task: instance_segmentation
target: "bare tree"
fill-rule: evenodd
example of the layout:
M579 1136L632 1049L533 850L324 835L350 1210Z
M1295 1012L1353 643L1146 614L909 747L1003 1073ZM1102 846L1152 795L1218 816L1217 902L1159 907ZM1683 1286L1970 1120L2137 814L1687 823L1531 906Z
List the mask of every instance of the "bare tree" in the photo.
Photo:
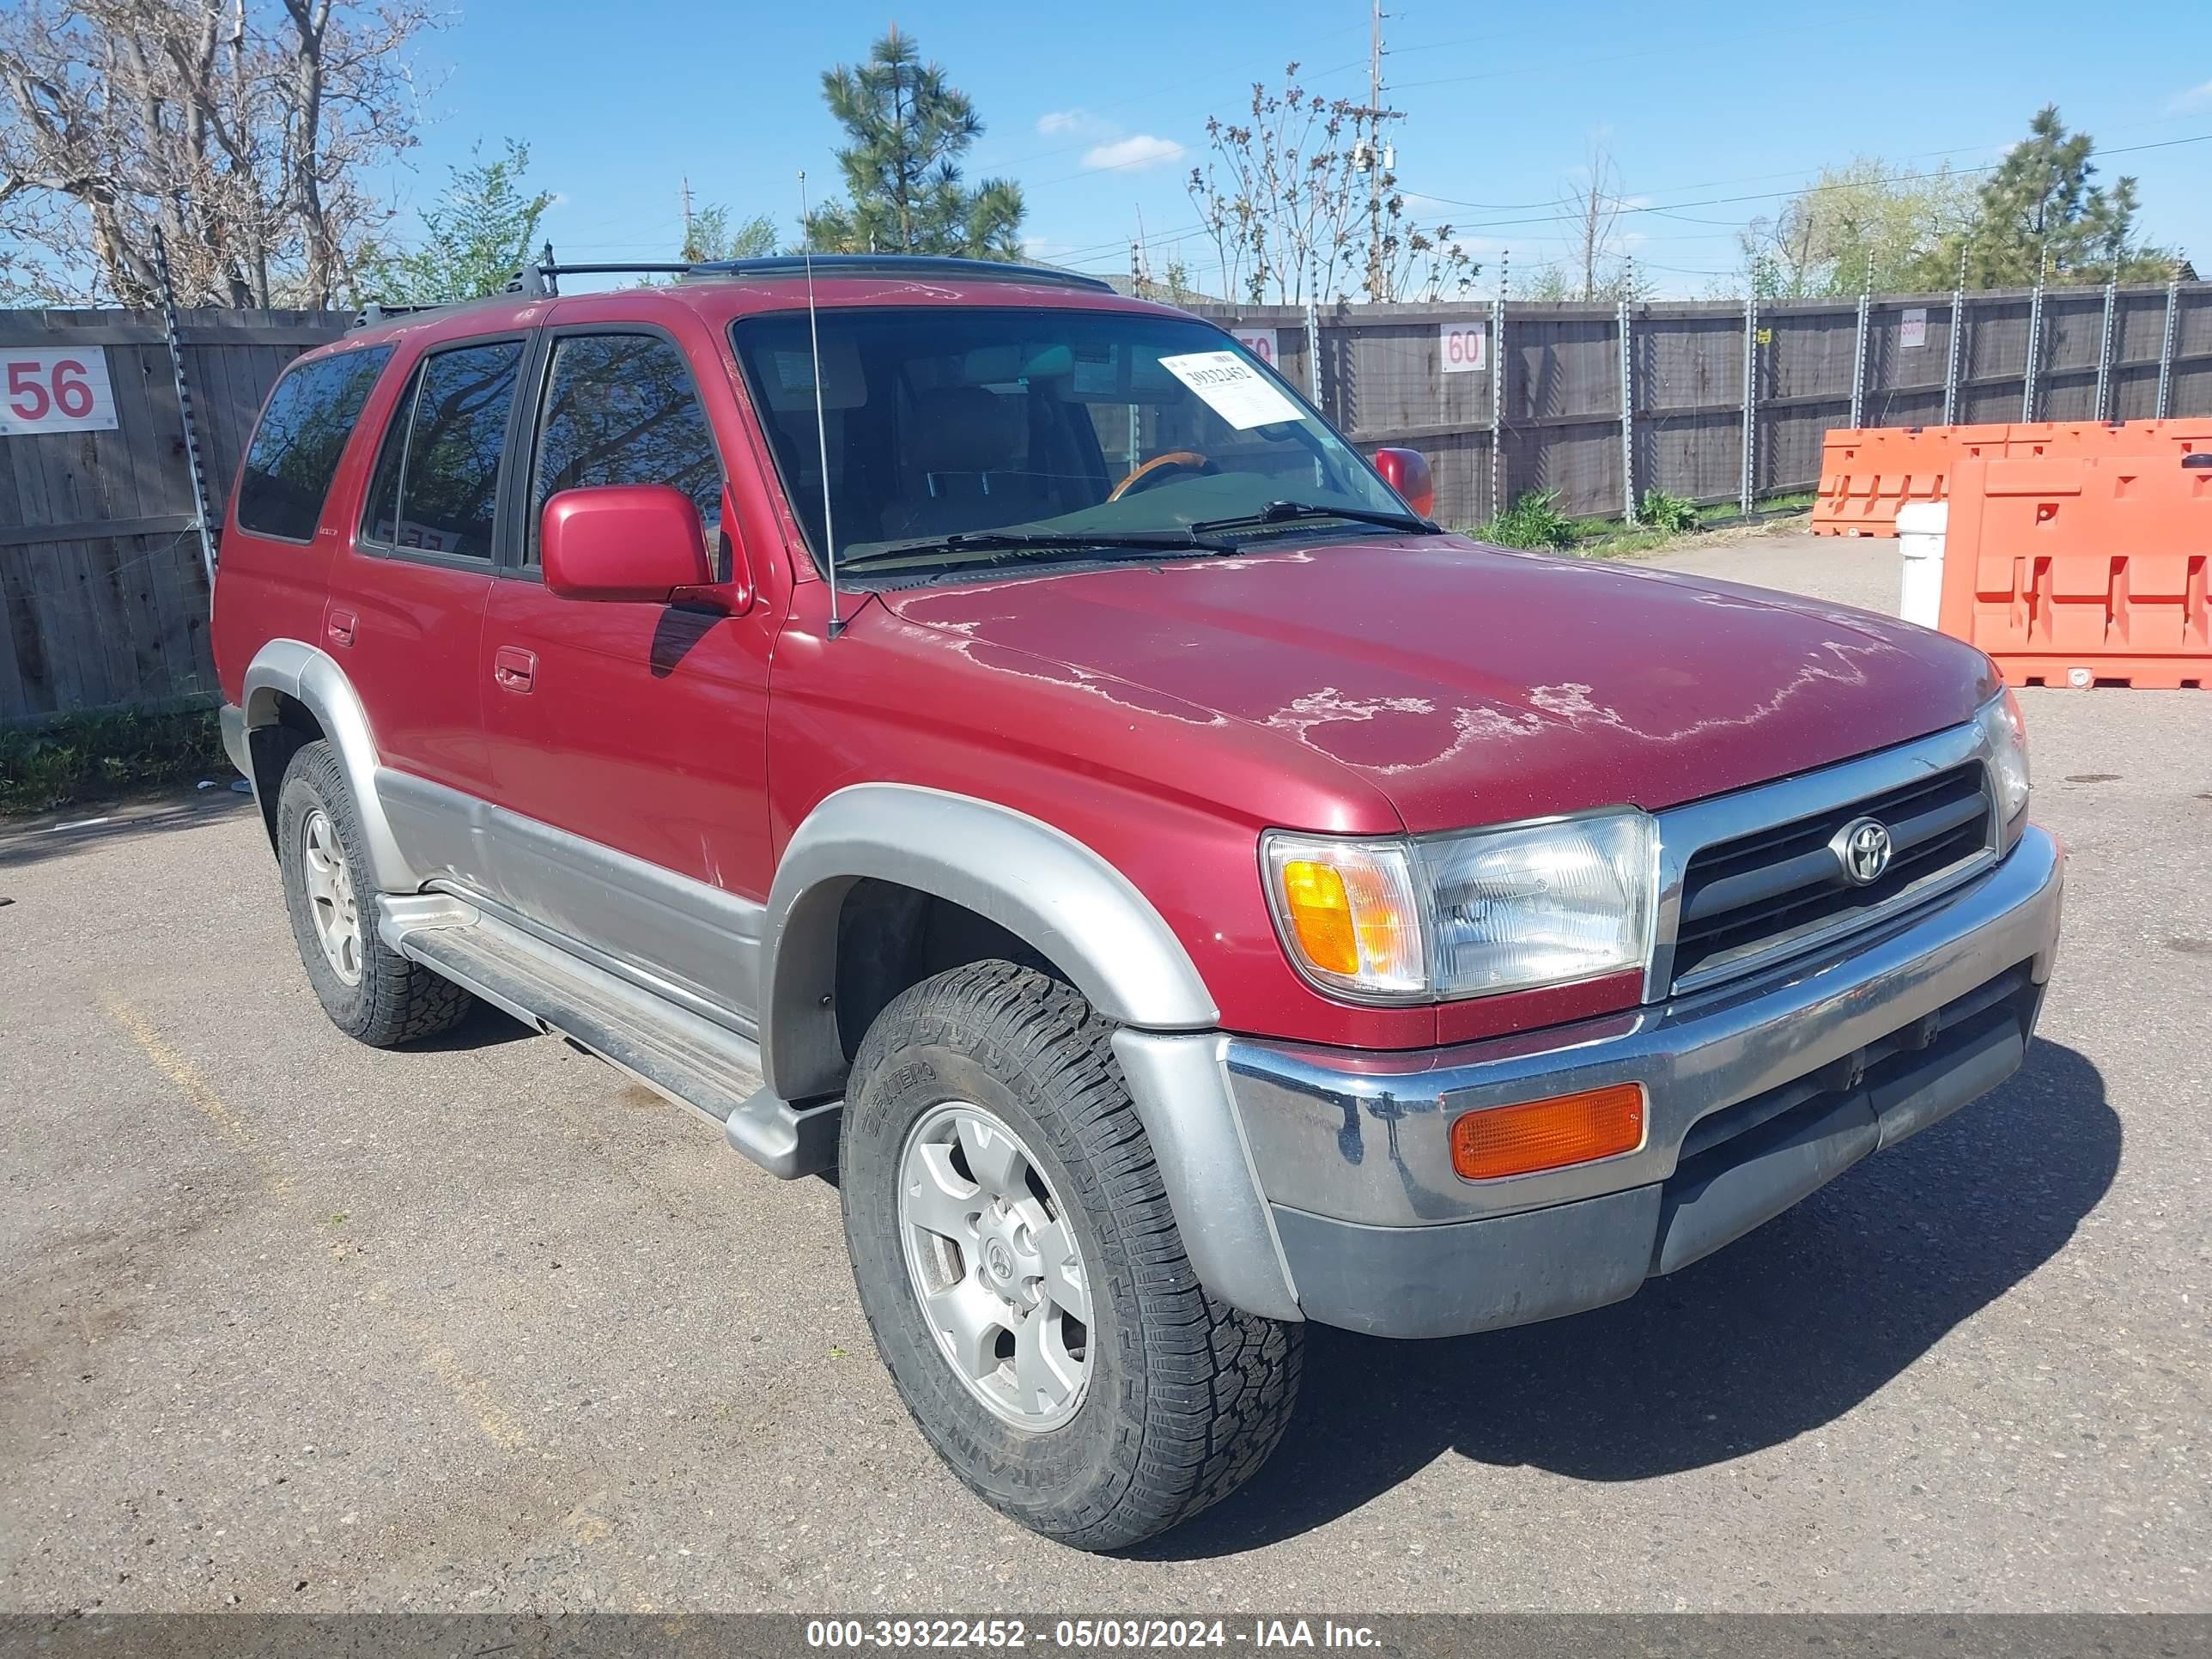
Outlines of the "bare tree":
M1605 297L1607 287L1617 287L1620 259L1615 250L1624 201L1619 170L1603 143L1593 141L1580 183L1570 183L1560 201L1563 212L1570 222L1575 242L1570 262L1579 280L1578 299L1586 303Z
M1253 302L1296 303L1346 298L1354 279L1372 289L1376 275L1367 270L1371 192L1362 167L1380 164L1375 145L1348 100L1327 100L1298 83L1298 64L1291 63L1279 92L1255 82L1247 113L1235 121L1210 118L1206 127L1214 154L1186 180L1186 188L1213 243L1225 296ZM1444 225L1423 228L1409 221L1394 175L1380 179L1380 255L1388 291L1430 296L1465 287L1479 269Z
M416 144L416 94L409 46L434 20L424 0L22 0L0 17L0 237L22 247L3 275L17 289L46 301L151 304L155 289L151 234L163 232L179 298L190 304L326 306L353 296L356 274L392 215L367 176Z

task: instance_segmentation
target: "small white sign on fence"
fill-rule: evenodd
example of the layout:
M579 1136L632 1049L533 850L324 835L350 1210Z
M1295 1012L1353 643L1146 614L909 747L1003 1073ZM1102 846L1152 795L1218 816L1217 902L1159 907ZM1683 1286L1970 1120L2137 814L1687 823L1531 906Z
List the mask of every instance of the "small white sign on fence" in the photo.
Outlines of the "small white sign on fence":
M0 436L114 429L118 425L103 349L97 347L0 348Z
M1271 329L1249 329L1240 326L1231 330L1233 337L1240 346L1272 368L1280 369L1276 330Z
M1439 325L1440 363L1443 373L1481 372L1487 368L1487 322L1480 320L1472 322L1448 322Z
M1911 307L1903 311L1899 331L1899 346L1902 349L1924 348L1927 342L1928 310L1924 307Z

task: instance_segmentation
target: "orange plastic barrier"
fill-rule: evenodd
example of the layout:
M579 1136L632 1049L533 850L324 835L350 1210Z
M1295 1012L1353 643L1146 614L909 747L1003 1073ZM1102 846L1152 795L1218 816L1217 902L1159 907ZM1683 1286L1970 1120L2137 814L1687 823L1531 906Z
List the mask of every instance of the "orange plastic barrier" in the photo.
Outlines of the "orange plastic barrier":
M1939 626L1990 653L2010 683L2085 686L2106 682L2160 689L2212 686L2212 602L2208 602L2208 571L2212 571L2212 446L2136 455L2077 454L1963 459L1954 467Z
M1831 428L1825 436L1821 477L1810 527L1815 535L1894 537L1897 508L1908 502L1945 501L1950 471L1956 462L1978 457L2011 459L2081 453L2201 453L2212 450L2212 418L2119 422L2056 422L1881 428Z

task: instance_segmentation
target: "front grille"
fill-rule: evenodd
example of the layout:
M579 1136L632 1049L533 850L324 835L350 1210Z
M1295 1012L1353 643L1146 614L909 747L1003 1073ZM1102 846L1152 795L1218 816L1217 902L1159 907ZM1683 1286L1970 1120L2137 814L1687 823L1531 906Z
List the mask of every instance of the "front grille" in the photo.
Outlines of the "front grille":
M1863 922L1933 889L1981 859L1990 847L1992 818L1985 767L1977 760L1842 806L1709 845L1694 854L1685 868L1673 963L1673 989L1694 988L1761 957ZM1889 830L1893 848L1890 864L1880 879L1863 886L1849 881L1829 844L1844 826L1860 817L1875 817Z

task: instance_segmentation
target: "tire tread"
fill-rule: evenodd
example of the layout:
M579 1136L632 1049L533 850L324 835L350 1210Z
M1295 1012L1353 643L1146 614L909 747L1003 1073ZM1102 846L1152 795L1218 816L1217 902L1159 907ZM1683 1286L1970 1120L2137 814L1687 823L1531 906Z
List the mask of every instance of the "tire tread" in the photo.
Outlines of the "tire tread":
M286 765L279 795L280 860L294 931L312 987L335 1024L373 1048L393 1047L439 1036L455 1026L471 1009L475 999L464 988L388 947L374 927L373 885L366 880L362 831L349 788L327 739L300 746ZM321 959L320 948L299 908L295 853L291 850L294 797L303 792L329 814L363 901L362 974L358 988L344 988ZM346 1007L348 988L358 990L359 1000Z
M1210 1295L1192 1271L1151 1146L1110 1044L1114 1028L1067 982L1007 961L988 960L953 969L914 987L892 1001L863 1039L853 1068L856 1085L899 1047L919 1042L965 1049L997 1075L1025 1073L1072 1129L1097 1191L1079 1194L1109 1210L1139 1301L1146 1382L1141 1421L1119 1425L1136 1438L1127 1480L1111 1499L1074 1513L1043 1513L999 1504L1022 1522L1073 1546L1094 1549L1123 1547L1182 1523L1243 1485L1276 1447L1295 1407L1303 1361L1302 1328L1245 1313ZM925 1433L937 1439L909 1400L908 1408Z

